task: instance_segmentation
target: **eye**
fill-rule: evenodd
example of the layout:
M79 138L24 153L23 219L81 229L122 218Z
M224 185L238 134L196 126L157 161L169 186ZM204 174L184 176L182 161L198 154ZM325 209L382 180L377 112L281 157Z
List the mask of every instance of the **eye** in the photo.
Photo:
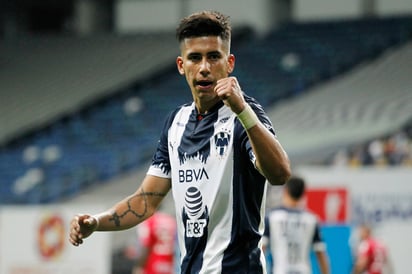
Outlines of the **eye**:
M200 54L190 54L188 57L188 59L195 62L200 61L202 57L201 56Z
M216 52L217 53L213 53L209 54L209 59L212 60L219 60L221 57L220 53Z

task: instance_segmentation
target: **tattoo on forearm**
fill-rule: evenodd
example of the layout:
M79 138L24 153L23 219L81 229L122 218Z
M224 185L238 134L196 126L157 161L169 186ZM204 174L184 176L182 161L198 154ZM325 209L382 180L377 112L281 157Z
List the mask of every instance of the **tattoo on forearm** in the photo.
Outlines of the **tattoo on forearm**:
M130 213L131 214L135 216L137 217L135 218L141 219L147 214L148 206L148 197L163 197L167 194L166 193L154 192L145 192L142 188L141 192L134 196L130 197L127 201L127 205L128 209L123 212L124 213L118 214L118 212L114 212L109 220L109 221L113 221L117 227L121 227L121 219ZM131 202L134 198L138 198L136 197L142 197L143 199L143 205L142 212L138 212L134 209L132 207Z

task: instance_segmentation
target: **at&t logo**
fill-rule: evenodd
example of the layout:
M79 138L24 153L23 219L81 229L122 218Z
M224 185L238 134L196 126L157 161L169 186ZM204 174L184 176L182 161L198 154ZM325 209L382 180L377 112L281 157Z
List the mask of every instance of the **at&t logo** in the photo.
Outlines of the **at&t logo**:
M203 204L201 192L195 187L189 187L186 192L185 199L185 212L187 216L186 225L186 237L194 237L198 238L203 236L205 227L208 225L206 220L207 216L207 211L205 205Z

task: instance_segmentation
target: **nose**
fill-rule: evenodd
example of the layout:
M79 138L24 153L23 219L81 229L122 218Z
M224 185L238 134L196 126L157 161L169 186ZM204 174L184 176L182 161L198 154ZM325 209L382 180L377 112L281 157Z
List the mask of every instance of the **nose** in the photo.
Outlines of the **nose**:
M203 58L200 64L200 73L204 76L208 75L210 72L210 64L207 59L208 58Z

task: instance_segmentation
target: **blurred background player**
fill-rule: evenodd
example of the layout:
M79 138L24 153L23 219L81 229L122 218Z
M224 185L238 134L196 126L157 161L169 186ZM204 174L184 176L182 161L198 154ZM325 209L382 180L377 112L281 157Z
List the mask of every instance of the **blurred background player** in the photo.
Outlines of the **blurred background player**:
M372 236L372 230L370 226L366 224L361 224L358 229L359 237L360 242L357 249L356 259L352 273L355 274L367 273L368 274L386 274L393 273L393 268L389 259L388 251L385 245L379 240Z
M174 264L176 229L176 221L172 216L164 212L158 211L151 217L136 227L137 234L138 246L136 262L133 269L132 274L174 274Z
M326 249L326 245L321 238L317 216L302 208L301 202L305 192L305 182L302 178L294 176L290 178L284 186L281 206L268 211L266 218L265 225L264 245L266 250L271 253L273 264L272 270L274 274L283 274L287 273L302 274L308 274L312 273L312 269L310 261L310 253L312 248L315 252L319 266L320 272L324 274L330 273L329 264L329 258Z

